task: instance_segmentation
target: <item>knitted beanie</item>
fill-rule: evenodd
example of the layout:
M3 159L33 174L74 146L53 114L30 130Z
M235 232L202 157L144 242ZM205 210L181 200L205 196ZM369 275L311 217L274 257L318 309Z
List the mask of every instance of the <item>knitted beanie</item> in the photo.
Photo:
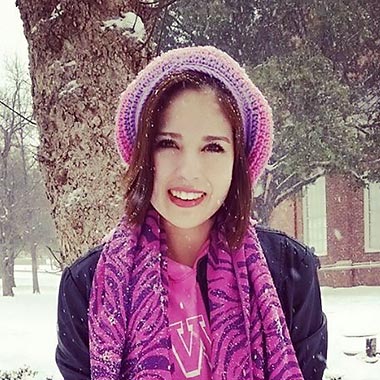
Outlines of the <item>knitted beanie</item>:
M137 76L129 85L122 95L116 118L116 137L118 149L123 160L129 165L135 144L136 134L140 115L147 99L154 91L161 81L184 71L193 71L206 74L222 82L236 100L242 119L244 130L245 151L247 155L252 186L256 184L268 161L272 147L272 117L271 110L265 98L252 82L246 73L233 58L224 52L212 46L200 46L175 49L161 55L152 60Z

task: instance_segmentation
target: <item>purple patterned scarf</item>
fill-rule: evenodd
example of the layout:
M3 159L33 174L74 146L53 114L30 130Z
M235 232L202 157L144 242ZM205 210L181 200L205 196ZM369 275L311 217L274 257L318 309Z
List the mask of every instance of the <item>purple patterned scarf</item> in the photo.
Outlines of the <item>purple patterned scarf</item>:
M94 277L90 299L89 318L91 380L145 379L169 380L173 369L169 353L171 346L167 309L168 305L167 250L165 234L161 228L157 211L149 210L142 226L131 228L122 220L104 247ZM286 325L285 318L252 222L242 248L231 254L225 241L222 224L216 223L211 233L207 267L208 289L212 346L211 351L212 380L258 379L279 380L303 380Z

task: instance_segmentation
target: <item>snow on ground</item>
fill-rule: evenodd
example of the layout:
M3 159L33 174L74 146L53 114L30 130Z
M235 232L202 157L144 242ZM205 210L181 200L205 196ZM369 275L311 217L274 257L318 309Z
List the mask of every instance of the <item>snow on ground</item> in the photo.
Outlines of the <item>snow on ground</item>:
M32 278L31 272L21 271L16 271L16 279L15 298L0 297L0 371L15 369L28 365L31 369L39 371L36 380L45 380L49 376L56 380L62 379L55 365L54 357L56 342L56 310L57 292L60 278L58 274L44 273L39 273L41 293L33 295L31 291ZM360 380L380 380L380 360L375 363L365 363L365 339L348 339L343 336L350 333L377 333L377 351L380 352L380 287L358 287L354 288L322 288L323 306L328 318L329 330L329 343L328 368L325 379ZM355 356L348 356L343 353L353 347L363 351Z
M325 374L327 379L339 379L339 377L328 376L330 375L340 375L342 380L380 380L380 359L375 363L367 363L365 360L365 338L346 338L345 335L376 334L377 340L377 352L380 352L380 287L363 287L343 288L336 288L322 287L322 294L323 308L327 316L328 322L329 345L328 356L328 369ZM349 356L344 354L345 351L355 351L356 349L362 351L354 356Z
M36 379L45 380L47 376L53 376L54 380L61 379L54 360L56 341L56 317L57 291L61 275L46 273L39 273L39 282L41 294L32 294L32 272L20 271L15 271L16 288L14 288L15 297L0 297L0 371L15 369L28 365L32 369L39 372Z

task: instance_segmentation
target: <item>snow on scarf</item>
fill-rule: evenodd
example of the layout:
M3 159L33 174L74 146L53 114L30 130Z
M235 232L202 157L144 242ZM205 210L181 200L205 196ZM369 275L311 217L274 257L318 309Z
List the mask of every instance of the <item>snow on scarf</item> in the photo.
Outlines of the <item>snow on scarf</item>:
M94 277L90 299L89 314L91 380L145 379L170 380L173 365L170 360L171 343L167 313L168 302L167 253L165 234L160 228L159 215L155 210L149 210L141 227L129 228L123 219L104 247ZM233 380L238 379L303 380L288 332L283 312L252 222L241 248L232 254L228 250L221 224L216 224L211 233L207 270L212 347L211 352L212 380Z

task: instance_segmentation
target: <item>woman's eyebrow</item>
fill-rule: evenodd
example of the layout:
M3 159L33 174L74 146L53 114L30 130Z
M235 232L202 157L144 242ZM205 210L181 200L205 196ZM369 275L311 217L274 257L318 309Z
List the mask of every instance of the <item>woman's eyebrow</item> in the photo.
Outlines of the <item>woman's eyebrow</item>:
M161 132L157 134L157 137L168 137L175 138L179 139L182 138L181 134L170 132Z
M231 140L228 137L224 136L217 136L209 135L203 137L203 141L207 142L216 141L223 141L227 143L231 144ZM182 135L178 133L170 132L161 132L159 133L158 133L157 137L170 137L176 139L182 139Z
M227 143L231 144L231 142L229 138L225 136L206 136L202 139L207 142L218 140L223 141Z

